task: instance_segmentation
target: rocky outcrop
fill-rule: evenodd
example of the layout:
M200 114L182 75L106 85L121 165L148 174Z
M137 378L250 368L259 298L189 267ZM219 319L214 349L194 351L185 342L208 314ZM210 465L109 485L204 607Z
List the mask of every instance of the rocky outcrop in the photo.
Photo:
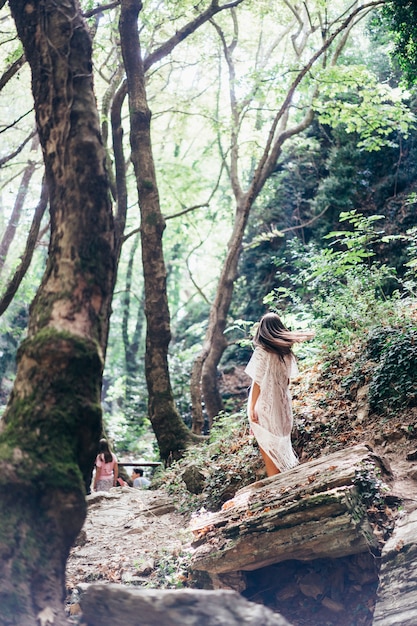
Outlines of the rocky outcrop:
M365 446L357 446L301 465L292 470L258 482L237 492L236 496L224 505L222 511L198 517L192 521L196 549L192 564L194 570L206 572L211 576L214 588L235 588L242 591L242 581L235 573L258 569L276 563L293 559L304 561L321 558L337 558L365 552L378 552L379 545L367 515L368 500L375 496L382 478L388 480L391 475L386 463Z
M399 519L392 536L385 545L382 554L382 563L380 573L380 580L377 595L377 602L374 614L373 626L415 626L417 622L417 517L417 509Z
M221 624L231 626L292 626L286 619L261 605L250 602L241 597L238 593L230 591L178 590L133 590L117 585L90 585L82 597L81 604L84 622L89 626L217 626Z

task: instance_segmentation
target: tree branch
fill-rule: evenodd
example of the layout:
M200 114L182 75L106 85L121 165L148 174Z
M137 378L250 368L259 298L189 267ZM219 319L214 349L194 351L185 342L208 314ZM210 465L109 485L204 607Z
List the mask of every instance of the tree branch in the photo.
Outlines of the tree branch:
M0 78L0 92L9 81L19 70L23 65L25 63L26 59L23 53L3 74Z
M4 313L13 299L30 265L35 248L39 232L41 222L47 206L49 197L47 186L44 178L42 185L40 200L36 208L27 240L25 250L21 258L21 261L13 276L9 282L3 295L0 300L0 316Z
M32 112L35 110L32 108L23 114L13 122L11 122L13 123L3 127L0 131L0 135L1 134L12 128L19 122Z
M299 72L291 85L283 102L272 123L264 151L253 177L251 185L247 193L249 198L256 198L259 192L262 188L266 180L275 167L276 162L276 158L279 154L280 148L282 144L282 133L276 139L276 132L281 119L291 102L296 89L314 64L328 49L339 34L349 27L350 23L360 14L366 14L370 8L374 8L383 4L385 0L377 0L357 8L353 11L348 16L323 45L310 59Z
M144 60L144 68L145 72L153 65L166 56L180 43L185 40L188 36L192 34L202 25L211 19L213 16L222 11L233 8L240 4L245 0L235 0L220 6L218 5L218 1L213 0L208 8L208 9L189 22L180 29L169 39L153 52L148 55Z
M37 131L33 130L16 149L11 153L0 159L0 168L6 164L7 162L11 160L21 152L25 146L35 135Z
M84 18L88 18L112 9L117 7L120 6L120 0L114 0L116 1L110 3L98 6L83 13L82 14Z

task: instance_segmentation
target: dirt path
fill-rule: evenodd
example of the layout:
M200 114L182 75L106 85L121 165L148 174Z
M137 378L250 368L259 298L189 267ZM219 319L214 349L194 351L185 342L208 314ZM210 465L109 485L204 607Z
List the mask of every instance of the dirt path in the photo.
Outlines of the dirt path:
M87 518L76 545L72 549L67 567L67 586L70 593L79 583L87 583L100 580L104 581L154 586L164 586L153 579L158 562L158 576L164 576L163 562L167 562L166 577L172 576L178 572L169 571L169 562L173 555L178 556L190 547L191 535L184 520L184 516L176 511L174 506L164 492L140 490L125 487L112 489L109 493L99 493L88 496L89 503Z
M98 581L119 583L154 588L179 587L186 581L188 563L193 550L191 544L193 537L188 525L186 516L180 513L164 491L141 490L125 487L114 489L108 493L93 494L89 497L88 515L76 546L72 549L67 567L68 609L71 622L79 624L80 611L78 603L79 595L77 589L82 589L83 584ZM374 449L375 453L388 460L394 477L389 486L391 494L403 499L403 511L410 511L417 508L417 462L407 461L404 446L395 446L392 450Z

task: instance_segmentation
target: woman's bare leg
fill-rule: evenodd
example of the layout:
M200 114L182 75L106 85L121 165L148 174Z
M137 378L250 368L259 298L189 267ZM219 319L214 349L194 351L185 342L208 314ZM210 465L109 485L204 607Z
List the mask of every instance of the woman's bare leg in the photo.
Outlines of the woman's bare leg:
M260 448L260 451L264 461L266 469L266 472L268 477L276 475L280 473L281 473L272 460L262 448Z

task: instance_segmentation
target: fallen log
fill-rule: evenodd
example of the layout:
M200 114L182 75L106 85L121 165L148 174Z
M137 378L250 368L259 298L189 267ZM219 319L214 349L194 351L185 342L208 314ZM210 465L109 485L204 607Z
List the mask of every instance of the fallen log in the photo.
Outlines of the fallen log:
M379 544L366 514L370 495L383 486L382 479L388 480L390 476L389 466L366 446L360 445L300 465L292 470L255 483L238 491L234 498L224 504L220 512L198 516L192 520L191 528L196 538L194 545L196 549L192 561L193 570L208 572L216 586L221 586L221 575L233 572L253 570L290 559L309 560L320 558L336 558L369 551L379 553Z

